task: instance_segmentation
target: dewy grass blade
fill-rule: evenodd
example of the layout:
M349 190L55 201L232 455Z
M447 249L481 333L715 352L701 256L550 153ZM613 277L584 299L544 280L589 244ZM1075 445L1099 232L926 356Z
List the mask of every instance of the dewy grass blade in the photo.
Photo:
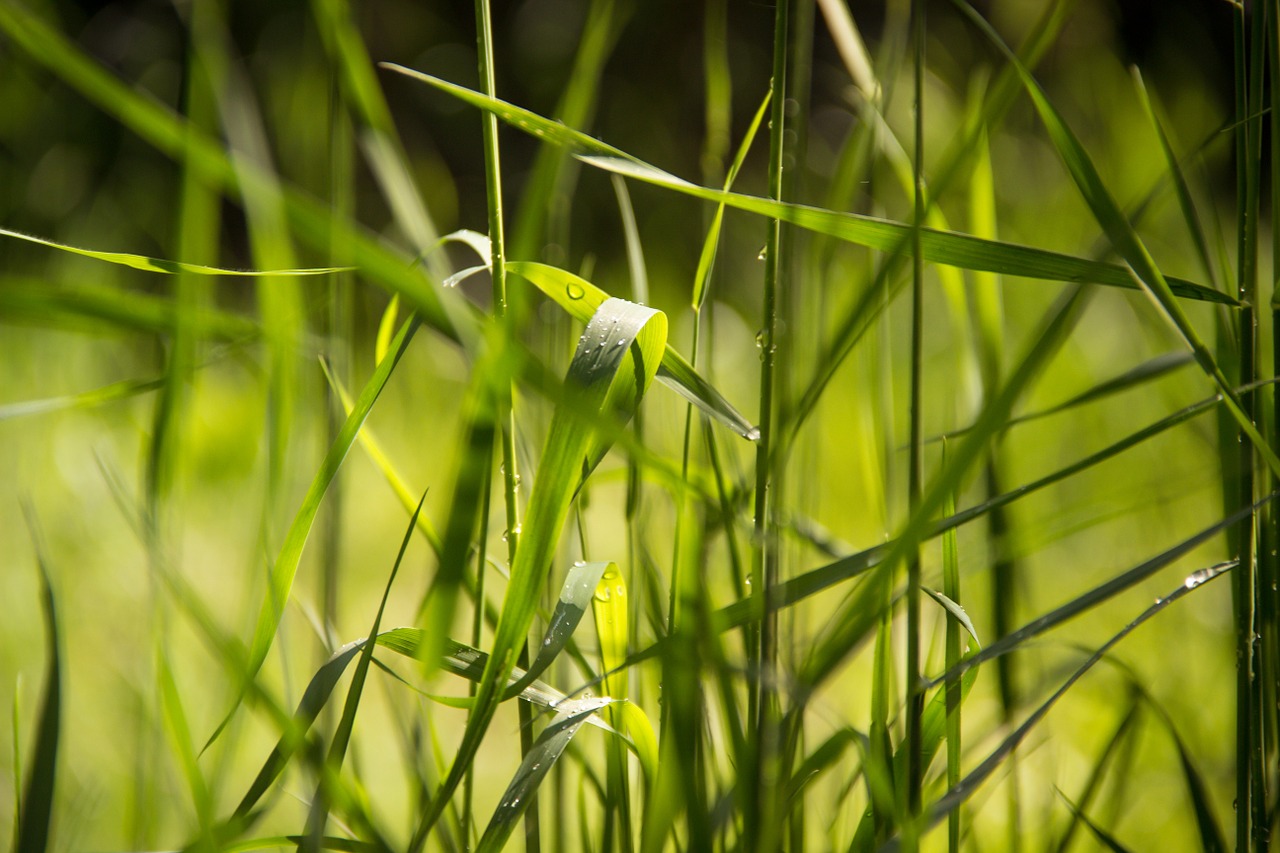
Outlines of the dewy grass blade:
M469 720L451 770L419 824L409 846L414 853L421 850L429 832L439 818L475 754L504 693L504 689L530 625L574 496L582 481L602 458L609 443L581 420L577 410L628 419L651 384L666 344L667 322L661 311L610 298L595 313L580 340L566 378L566 398L556 409L523 524L523 540L513 566L491 652L475 697L475 709Z
M703 411L748 440L755 441L759 436L758 430L728 402L718 390L697 373L693 366L668 344L662 354L657 378L696 405ZM573 317L584 323L611 297L604 291L585 279L559 268L535 262L507 262L507 269L532 283Z
M1167 595L1159 599L1105 643L1092 655L994 751L960 782L934 804L929 813L930 825L937 822L968 799L1043 718L1059 699L1116 645L1138 627L1179 599L1233 568L1235 563L1227 563L1196 571Z
M1017 70L1051 140L1081 194L1116 250L1120 254L1169 322L1183 339L1206 375L1218 385L1228 410L1273 472L1280 476L1280 456L1270 447L1249 418L1226 377L1193 327L1177 299L1172 280L1163 275L1135 230L1109 192L1084 148L1059 115L1035 80L984 19L962 0L952 0Z
M569 570L538 650L526 673L507 688L503 698L511 698L518 695L549 667L563 649L582 619L603 576L610 572L618 574L617 564L612 562L592 562L576 561Z
M569 700L559 706L557 714L540 735L524 759L503 795L477 848L478 853L501 850L518 821L528 807L530 797L561 756L573 737L590 716L613 701L605 696L589 699Z
M0 235L32 243L105 262L148 272L167 274L185 273L212 276L267 277L324 275L349 269L337 267L263 270L238 270L155 258L128 253L99 251L72 246L0 227Z
M1249 507L1200 531L1188 538L1041 616L994 642L946 673L928 682L927 686L931 688L972 668L1018 648L1031 639L1097 606L1130 588L1241 520L1254 507ZM1271 501L1269 496L1256 505L1261 506Z
M291 525L279 554L270 572L267 591L261 606L243 678L244 682L253 679L261 667L273 642L304 548L321 501L337 473L360 429L399 361L419 324L416 314L404 323L394 342L391 355L380 363L362 390L352 413L348 416L315 476ZM217 738L239 705L238 700L211 736L205 748ZM245 690L243 683L238 693L241 697Z

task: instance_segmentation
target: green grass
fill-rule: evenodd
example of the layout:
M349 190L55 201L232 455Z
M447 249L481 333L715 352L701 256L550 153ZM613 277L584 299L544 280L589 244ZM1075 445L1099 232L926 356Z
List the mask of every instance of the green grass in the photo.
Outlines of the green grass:
M1275 202L1277 3L1216 6L1191 30L1176 3L1161 21L1181 54L1225 45L1222 95L1156 50L1126 69L1109 5L1088 0L1034 5L898 2L874 11L832 0L653 7L596 0L499 10L327 1L276 11L197 0L170 14L0 2L0 151L0 365L9 571L0 576L0 696L14 708L0 810L17 853L71 850L899 850L1268 849L1277 811L1280 662L1276 490Z

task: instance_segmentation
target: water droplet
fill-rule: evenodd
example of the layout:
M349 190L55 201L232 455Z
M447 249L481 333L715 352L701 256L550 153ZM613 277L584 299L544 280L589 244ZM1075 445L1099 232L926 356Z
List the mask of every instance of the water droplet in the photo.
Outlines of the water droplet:
M607 602L611 600L611 595L610 590L606 587L599 587L595 593L596 600L603 602Z
M584 289L579 285L573 282L566 283L565 290L566 296L571 300L580 300L584 297L585 293Z
M757 427L752 427L746 432L745 437L748 441L757 442L761 439L762 435L760 431Z
M582 568L586 565L585 561L578 560L573 563L574 567Z
M1184 587L1189 590L1194 589L1208 580L1212 577L1211 572L1206 569L1200 569L1188 576L1184 582Z
M520 801L520 797L514 797L511 802L511 806L513 807L518 805Z
M625 597L626 593L625 588L620 584L615 587L615 594L620 598Z
M551 644L551 639L552 638L548 637L544 639L543 646L548 648Z
M762 261L767 259L767 245L762 247L757 256L757 259Z
M615 345L615 346L620 347L624 346L626 342L624 341L626 340L618 340Z

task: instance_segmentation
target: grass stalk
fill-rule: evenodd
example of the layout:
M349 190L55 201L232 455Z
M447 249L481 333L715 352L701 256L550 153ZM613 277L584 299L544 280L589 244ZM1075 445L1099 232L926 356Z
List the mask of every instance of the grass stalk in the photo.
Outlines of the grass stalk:
M509 312L508 300L501 172L497 118L488 113L482 116L486 193L491 254L489 267L492 279L493 303L496 321L504 326L504 344L514 338L514 316ZM515 440L516 421L513 403L514 397L510 382L498 390L497 417L500 423L501 465L506 526L503 537L506 542L508 566L514 566L521 532L518 487L519 479ZM489 0L476 0L475 6L480 80L486 94L496 98L496 83L494 67L492 19ZM536 853L541 849L538 803L534 798L524 816L526 851ZM532 710L527 703L517 701L522 756L527 756L533 747ZM523 645L518 662L521 667L530 666L527 640Z
M923 339L924 259L921 242L926 206L924 174L924 111L925 12L923 0L913 0L912 7L914 134L913 173L912 289L909 426L908 511L914 515L920 506L923 475ZM905 849L913 851L917 843L913 823L921 808L923 771L921 753L921 720L924 702L921 687L921 584L920 549L917 544L906 556L907 580L906 698L907 802L908 825L905 829Z
M777 614L767 594L779 582L777 544L770 516L778 510L770 494L774 478L771 455L775 412L776 363L780 280L785 268L782 252L782 221L772 218L767 226L761 331L757 339L761 358L759 436L755 463L753 601L760 620L758 647L752 666L756 677L753 719L755 750L753 793L746 824L747 839L755 849L770 850L775 846L780 828L775 793L782 774L778 765L780 709L777 691ZM783 174L790 11L790 0L777 0L775 11L769 133L768 185L770 197L781 202Z
M1235 61L1234 68L1236 119L1235 137L1237 166L1237 296L1246 305L1238 312L1236 332L1238 384L1252 383L1256 372L1257 243L1259 122L1251 113L1257 95L1253 73L1257 59L1252 36L1259 31L1256 14L1253 28L1242 4L1233 8ZM1255 804L1254 723L1254 557L1255 515L1243 522L1234 538L1240 566L1231 578L1236 648L1236 850L1253 849ZM1250 506L1254 492L1254 447L1239 439L1234 461L1223 460L1235 468L1236 506ZM1252 390L1240 398L1247 417L1255 421Z

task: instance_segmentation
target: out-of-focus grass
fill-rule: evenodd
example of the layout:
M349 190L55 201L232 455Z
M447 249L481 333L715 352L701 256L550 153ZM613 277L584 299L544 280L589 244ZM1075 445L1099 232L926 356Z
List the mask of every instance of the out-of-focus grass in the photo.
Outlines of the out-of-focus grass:
M0 405L2 530L0 704L14 707L16 739L0 739L0 819L20 850L284 846L411 850L516 847L558 849L879 849L1069 849L1069 844L1257 849L1273 814L1278 651L1274 596L1270 270L1260 112L1276 10L1195 9L1174 3L1142 41L1103 3L993 4L981 20L953 4L638 4L536 0L497 10L322 0L285 9L197 0L177 7L0 6ZM1213 58L1237 34L1236 72L1187 77L1165 44ZM986 649L961 678L969 628ZM489 270L451 284L478 250ZM1234 677L1235 643L1258 677ZM595 631L578 626L594 593Z

